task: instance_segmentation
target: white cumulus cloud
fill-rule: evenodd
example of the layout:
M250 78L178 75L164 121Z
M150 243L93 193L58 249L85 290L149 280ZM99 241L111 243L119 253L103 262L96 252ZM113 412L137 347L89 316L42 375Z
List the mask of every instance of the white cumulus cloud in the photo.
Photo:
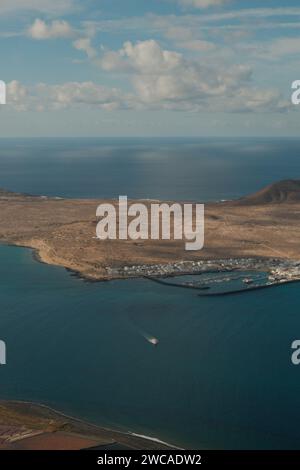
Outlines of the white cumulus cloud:
M19 81L15 80L13 80L7 84L6 91L7 89L7 104L20 111L22 111L26 110L28 97L28 91L26 87L22 85Z
M73 45L77 50L82 51L86 53L89 59L92 59L96 57L97 56L97 52L95 48L92 46L90 38L79 38L73 42Z
M135 44L129 41L125 42L122 48L118 51L107 51L100 60L100 64L105 71L138 71L144 73L157 73L161 70L171 70L178 66L182 58L181 54L172 51L162 50L157 41L153 40L148 40L144 41L141 41Z
M97 84L91 81L85 82L68 82L56 85L51 85L44 83L37 84L30 87L26 87L19 82L15 80L7 84L7 106L18 111L24 111L31 110L35 111L58 110L76 107L87 107L106 110L123 109L129 108L133 106L133 99L131 95L127 94L116 88L112 88Z
M162 49L159 43L153 39L136 43L126 42L119 51L106 51L99 62L101 67L106 71L128 75L136 95L136 101L147 107L195 111L203 110L210 111L266 111L283 110L284 106L279 93L275 90L266 90L254 89L251 82L252 70L250 66L235 64L222 64L208 65L205 60L185 58L181 53Z
M119 76L124 82L124 88L115 88L91 82L69 82L56 85L40 84L27 88L15 81L8 84L8 105L18 110L31 109L39 111L84 107L104 110L127 109L162 109L193 112L223 112L244 113L281 112L288 109L289 103L283 100L278 89L255 87L253 84L251 67L243 64L216 63L208 64L206 60L186 57L181 53L163 49L156 40L148 40L135 43L125 42L120 50L112 51L105 51L101 59L97 60L102 69ZM90 44L84 42L77 44L81 50ZM131 92L127 91L129 85Z
M48 24L44 21L40 19L36 19L33 24L29 27L28 31L28 35L33 39L40 40L52 39L61 38L67 38L72 36L73 32L72 28L68 22L63 20L55 20Z
M85 105L95 107L101 109L111 110L126 107L126 97L120 90L103 86L90 81L91 82L70 82L60 85L54 85L50 86L46 84L39 84L37 88L37 93L41 101L44 101L46 106L49 106L55 109L67 108L76 105L80 106Z

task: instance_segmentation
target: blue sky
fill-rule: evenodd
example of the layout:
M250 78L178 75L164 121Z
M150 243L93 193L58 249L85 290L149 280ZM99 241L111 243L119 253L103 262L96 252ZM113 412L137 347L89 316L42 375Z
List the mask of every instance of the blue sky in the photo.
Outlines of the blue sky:
M0 136L198 136L299 136L298 108L290 104L291 83L300 77L300 3L295 0L238 1L226 0L80 0L1 0L0 5L0 51L2 59L1 78L7 82L8 104L0 108Z

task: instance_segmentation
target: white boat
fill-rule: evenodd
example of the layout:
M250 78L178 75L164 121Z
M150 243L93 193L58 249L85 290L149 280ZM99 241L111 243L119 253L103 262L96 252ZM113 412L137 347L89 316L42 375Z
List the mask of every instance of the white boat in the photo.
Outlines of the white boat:
M249 278L245 278L244 280L243 278L243 282L246 284L252 284L254 281L253 280Z
M157 346L159 342L159 341L158 339L153 337L154 338L149 338L148 341L155 346Z

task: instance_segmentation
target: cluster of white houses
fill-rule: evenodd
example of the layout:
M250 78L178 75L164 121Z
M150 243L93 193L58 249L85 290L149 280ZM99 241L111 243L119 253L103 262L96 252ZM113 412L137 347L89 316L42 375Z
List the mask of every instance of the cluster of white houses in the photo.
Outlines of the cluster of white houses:
M147 265L127 265L115 268L109 267L106 268L108 275L113 277L117 276L126 278L130 277L157 276L173 276L185 274L194 274L215 271L230 271L234 270L247 271L263 271L268 273L268 278L269 282L281 282L300 279L300 262L296 261L278 259L274 258L270 259L258 258L231 258L227 259L190 261L179 261L170 263Z

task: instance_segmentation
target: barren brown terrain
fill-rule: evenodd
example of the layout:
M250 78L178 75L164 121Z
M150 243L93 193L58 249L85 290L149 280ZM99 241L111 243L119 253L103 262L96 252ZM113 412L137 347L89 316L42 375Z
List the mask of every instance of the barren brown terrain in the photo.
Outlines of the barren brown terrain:
M99 204L104 201L96 200L48 198L14 193L2 190L0 194L0 242L34 248L42 262L62 266L75 271L87 279L102 280L116 278L107 269L127 266L169 263L184 260L208 260L224 258L257 257L292 259L300 259L300 180L289 180L274 184L253 195L234 201L205 204L205 242L204 249L197 251L186 251L184 241L154 241L150 240L100 241L95 238L97 221L96 210ZM105 201L116 205L118 201ZM142 201L149 205L150 201Z
M77 450L90 448L105 449L147 449L151 450L160 449L168 449L173 448L166 444L126 433L111 430L99 427L81 420L64 415L46 406L29 402L11 401L6 401L0 400L0 450Z

